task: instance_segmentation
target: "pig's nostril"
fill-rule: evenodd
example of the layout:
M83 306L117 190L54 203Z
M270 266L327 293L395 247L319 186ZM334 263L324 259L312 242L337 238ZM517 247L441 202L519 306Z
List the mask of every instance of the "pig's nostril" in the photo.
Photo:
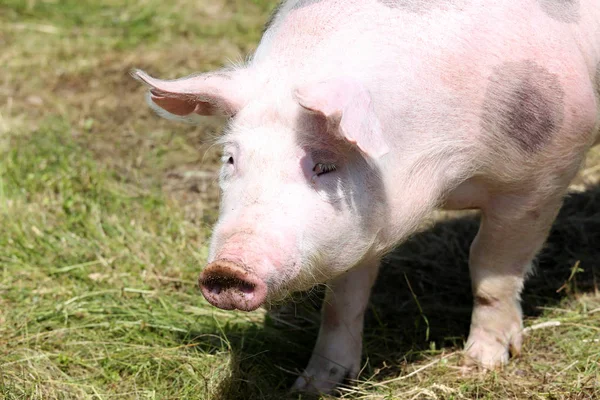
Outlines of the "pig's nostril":
M256 286L249 283L241 282L237 289L244 293L249 294L253 292L254 292L255 287Z
M209 293L217 295L221 293L222 289L222 285L220 283L216 282L206 282L204 285Z
M255 285L237 278L226 276L215 276L213 275L206 278L202 283L202 284L209 293L218 295L223 291L233 290L237 290L241 292L246 294L250 294L254 291Z

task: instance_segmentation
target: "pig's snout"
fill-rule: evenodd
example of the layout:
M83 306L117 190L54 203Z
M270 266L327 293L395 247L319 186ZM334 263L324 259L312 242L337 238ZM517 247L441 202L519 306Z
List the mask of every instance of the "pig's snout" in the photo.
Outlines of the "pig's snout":
M258 308L265 301L267 293L267 287L265 283L255 275L245 269L239 264L226 260L216 260L208 265L201 274L199 280L199 284L203 295L209 303L219 308L227 310L237 309L245 311L252 311Z

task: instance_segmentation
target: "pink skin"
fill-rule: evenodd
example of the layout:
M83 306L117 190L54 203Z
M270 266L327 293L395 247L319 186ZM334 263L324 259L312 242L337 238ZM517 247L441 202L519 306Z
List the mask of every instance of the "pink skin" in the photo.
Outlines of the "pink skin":
M366 194L355 191L357 187L364 186L368 174L350 174L351 170L343 161L362 156L356 152L340 155L339 150L330 147L344 145L335 140L304 146L292 135L281 137L282 126L252 128L252 117L246 120L246 110L243 110L231 127L230 132L223 138L225 163L221 173L221 184L223 191L221 210L228 210L222 214L214 230L208 263L222 260L232 262L249 271L268 286L266 302L280 299L293 290L306 289L344 270L367 252L374 241L375 233L369 223L357 227L355 219L350 217L364 202L359 199ZM335 163L336 170L319 176L313 169L319 163ZM281 148L288 146L294 150L294 154L278 153L275 147L272 152L265 152L265 146L275 146ZM334 232L352 231L344 244ZM314 263L327 262L328 270L320 271ZM356 203L350 203L344 196L349 193ZM240 302L240 309L247 309L246 304ZM219 307L218 300L208 300ZM241 120L245 120L242 128L237 125ZM229 297L225 297L223 301L230 305ZM344 182L343 192L338 182Z
M355 378L360 370L362 321L380 258L418 228L421 222L436 208L458 209L473 208L482 210L482 223L470 253L471 278L475 300L470 333L465 349L465 368L491 369L507 363L510 354L518 354L522 342L519 294L533 258L542 245L564 195L588 148L599 138L600 115L600 55L600 3L596 0L561 2L549 0L509 0L501 2L356 0L286 1L266 31L253 58L246 65L172 81L157 80L138 70L133 75L150 87L148 102L160 115L179 120L194 120L196 116L221 114L231 118L222 142L224 153L220 182L222 191L221 214L214 231L207 265L200 278L201 291L210 303L225 309L252 310L320 282L328 282L322 325L312 358L293 389L314 392L329 392L346 377Z

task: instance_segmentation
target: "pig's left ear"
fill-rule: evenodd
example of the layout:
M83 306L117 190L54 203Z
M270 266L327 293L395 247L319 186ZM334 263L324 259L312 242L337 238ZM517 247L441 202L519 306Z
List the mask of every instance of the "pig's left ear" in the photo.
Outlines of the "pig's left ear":
M326 118L328 128L335 132L350 143L354 144L366 155L373 158L379 158L390 151L383 135L380 123L374 111L370 94L360 83L353 80L345 79L335 79L307 85L299 88L294 93L298 102L303 108Z

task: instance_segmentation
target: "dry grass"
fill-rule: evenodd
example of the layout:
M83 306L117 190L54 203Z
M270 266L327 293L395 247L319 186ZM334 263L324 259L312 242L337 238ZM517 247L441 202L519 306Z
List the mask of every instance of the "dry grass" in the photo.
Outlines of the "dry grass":
M318 328L318 291L268 314L222 312L205 304L194 284L206 256L206 241L217 210L216 162L219 150L210 148L208 138L218 134L221 121L207 120L199 127L174 125L151 115L142 100L143 89L126 74L132 66L144 68L159 76L172 77L213 68L229 60L241 59L254 47L275 0L157 1L4 0L0 6L0 320L0 397L9 399L128 398L281 399L310 354ZM469 243L478 225L472 214L446 219L416 236L388 257L373 296L365 330L365 363L360 383L341 389L341 397L356 399L466 399L475 398L588 399L600 397L600 297L598 293L600 242L599 151L592 154L558 220L534 276L529 281L523 296L528 331L524 354L502 371L476 376L462 376L456 364L468 330L471 300L466 263Z

